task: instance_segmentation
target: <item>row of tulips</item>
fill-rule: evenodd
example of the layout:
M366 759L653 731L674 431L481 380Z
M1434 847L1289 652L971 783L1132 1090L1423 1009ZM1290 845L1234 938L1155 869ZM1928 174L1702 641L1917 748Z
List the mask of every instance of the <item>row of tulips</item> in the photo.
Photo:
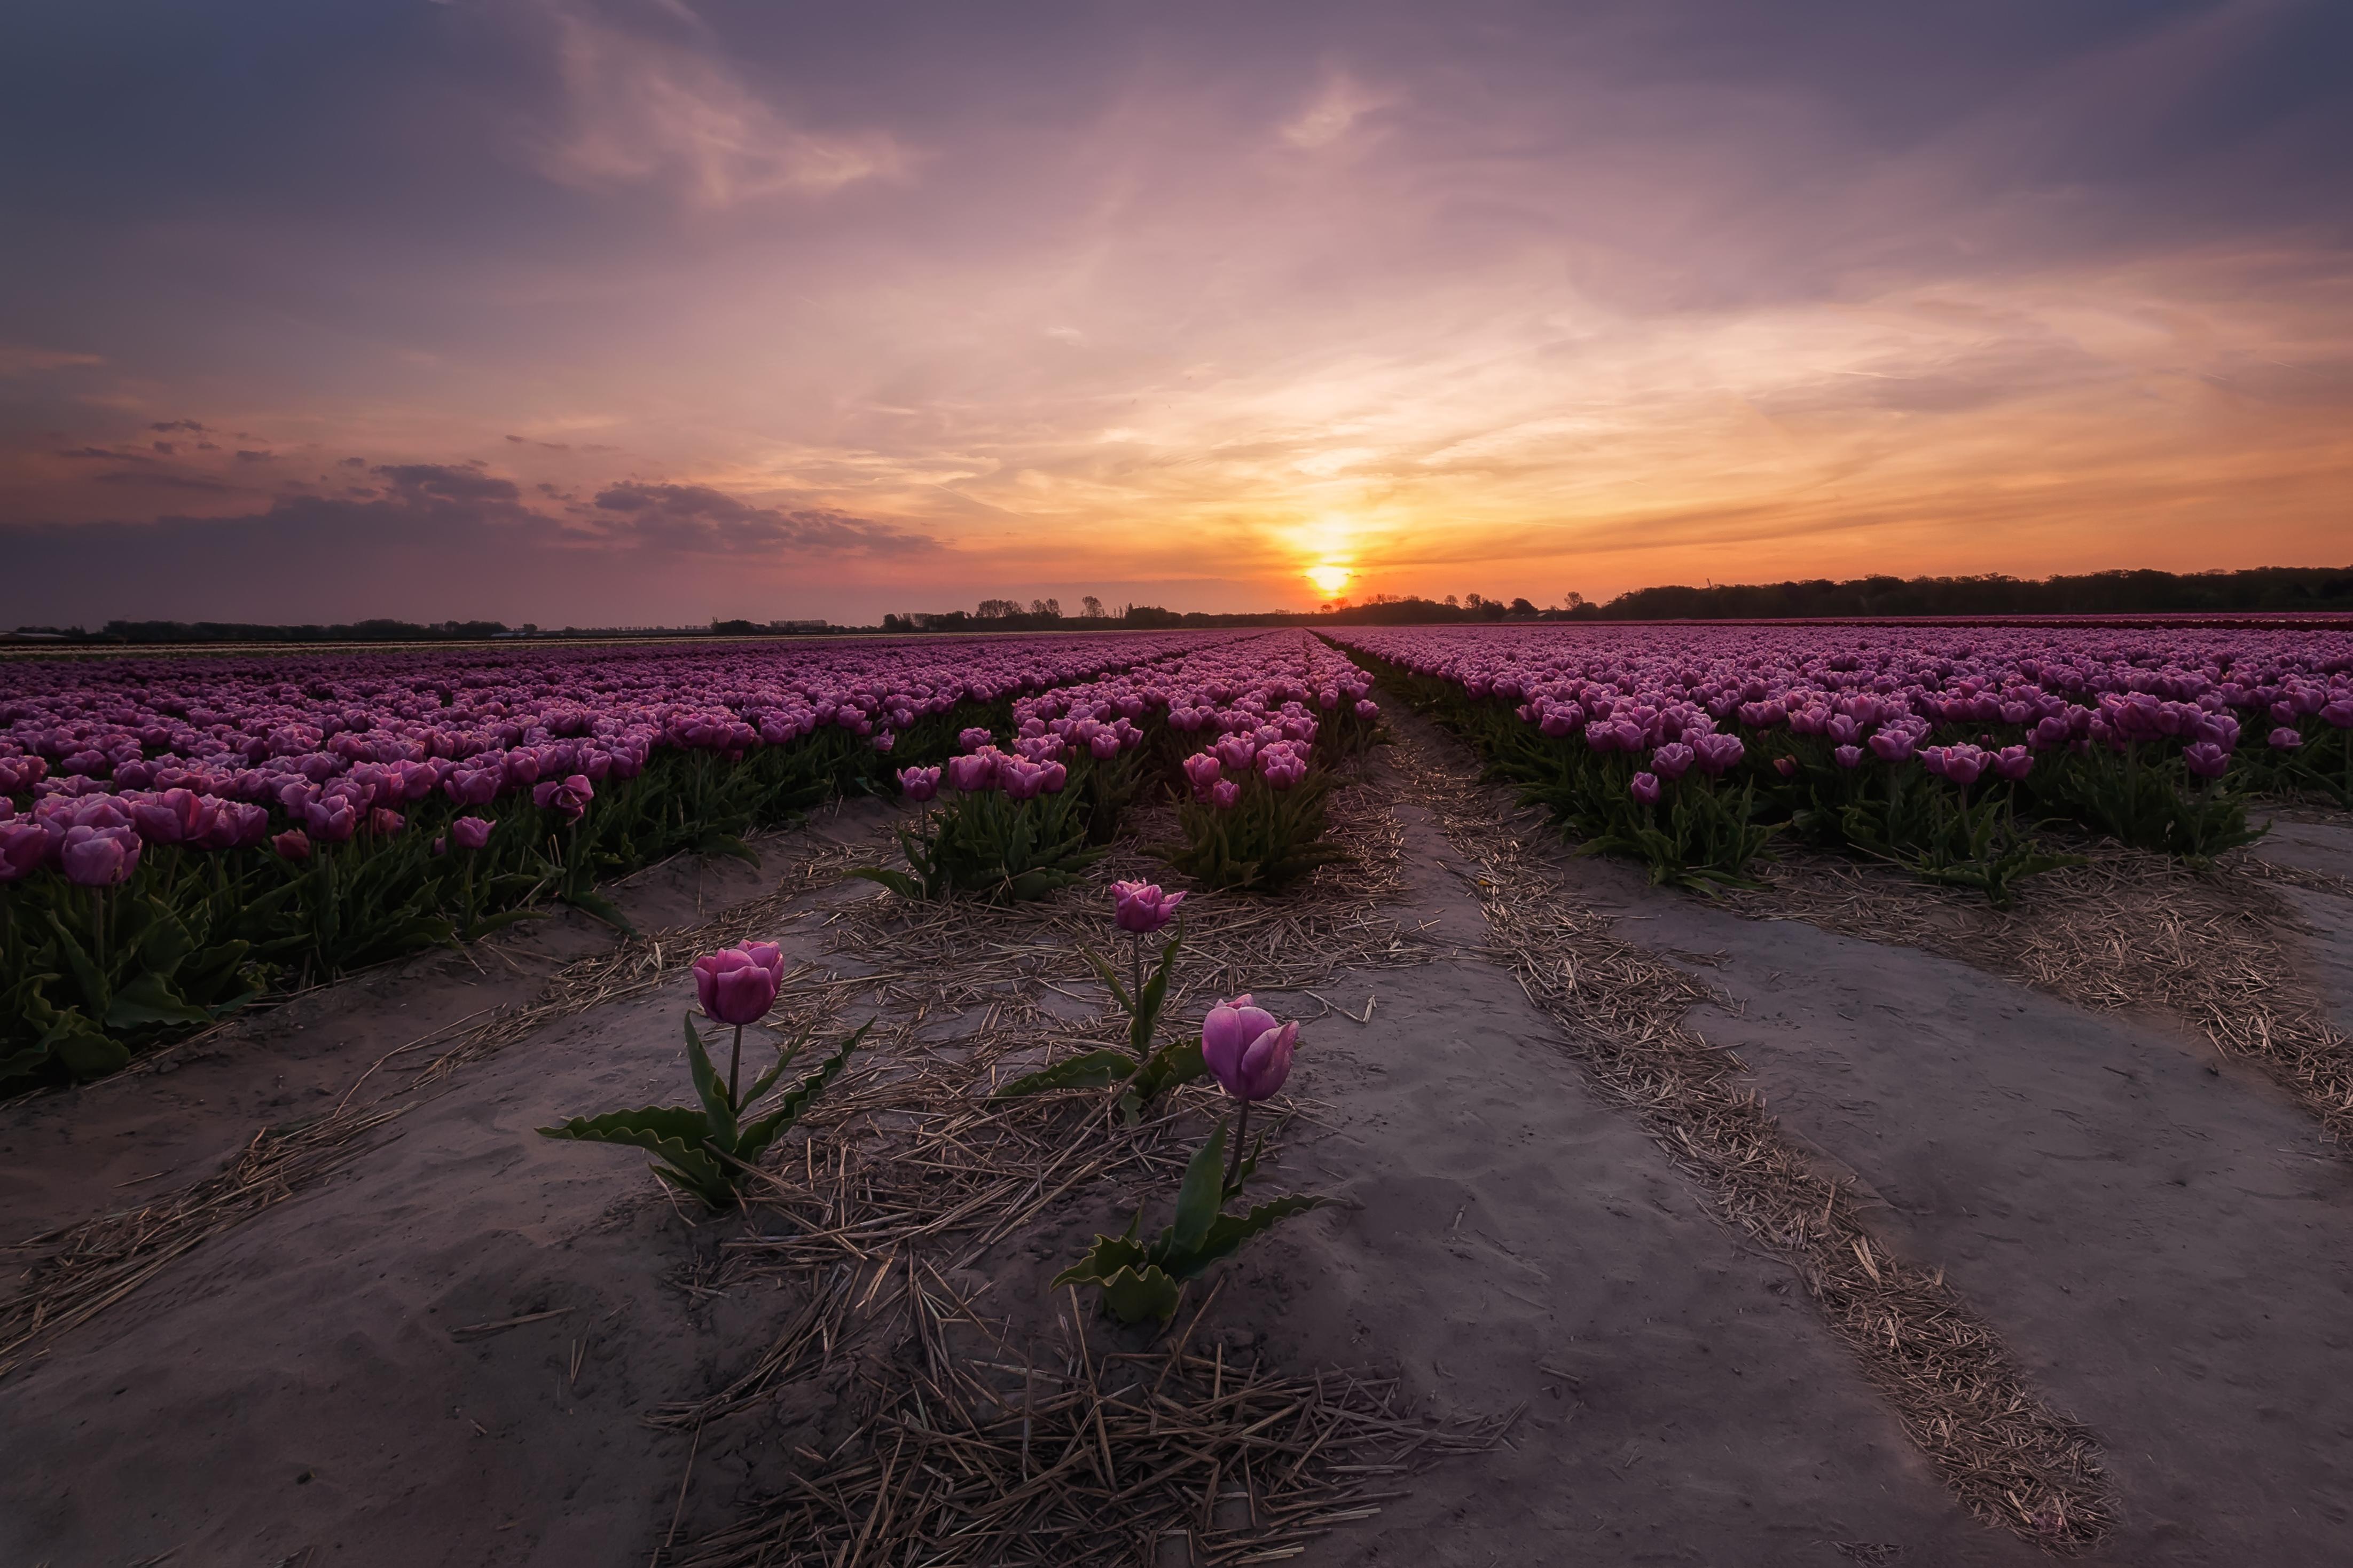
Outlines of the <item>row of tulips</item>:
M681 851L747 856L745 834L785 822L834 791L886 785L895 762L949 756L959 731L1008 721L1014 700L1053 684L1168 666L1228 636L1180 633L700 650L532 650L14 664L0 708L0 1091L113 1070L134 1054L271 992L432 944L479 936L560 900L619 922L598 881Z
M860 873L911 897L935 898L960 891L1020 899L1039 897L1066 884L1117 832L1124 812L1141 795L1164 787L1179 800L1184 842L1166 850L1171 863L1210 887L1275 890L1343 853L1328 840L1329 763L1373 741L1380 717L1363 672L1319 640L1290 631L1199 647L1176 659L1017 701L1008 736L980 726L958 735L962 753L939 765L901 769L902 797L928 808L901 838L908 869L869 868Z
M2249 798L2263 791L2353 803L2353 632L2269 629L2132 631L2076 626L1927 630L1800 626L1351 629L1344 640L1404 693L1469 734L1492 764L1596 847L1645 858L1656 879L1706 885L1740 880L1777 832L1900 861L1933 880L1977 888L2003 902L2020 879L2064 863L2032 830L2061 826L2194 859L2250 841Z
M1321 1206L1322 1198L1291 1194L1229 1214L1259 1164L1264 1142L1246 1149L1250 1109L1278 1095L1289 1078L1301 1031L1243 995L1217 1003L1205 1016L1197 1038L1159 1039L1159 1019L1182 932L1166 941L1148 983L1145 978L1144 945L1176 921L1187 895L1147 884L1122 881L1112 888L1113 926L1134 942L1132 990L1100 954L1089 953L1129 1023L1127 1046L1084 1053L1005 1088L1000 1098L1114 1088L1132 1126L1150 1099L1206 1076L1215 1080L1239 1112L1221 1120L1188 1163L1171 1223L1148 1240L1139 1238L1142 1207L1120 1236L1098 1236L1082 1258L1051 1284L1095 1288L1105 1310L1128 1323L1173 1318L1187 1283L1283 1219ZM692 968L703 1020L732 1031L724 1078L690 1012L683 1033L696 1105L639 1108L572 1118L537 1131L551 1139L636 1147L654 1155L653 1173L716 1212L737 1207L765 1155L845 1068L872 1026L870 1022L842 1040L812 1072L772 1100L766 1098L809 1043L806 1036L786 1044L744 1084L744 1030L760 1025L777 1001L786 963L776 943L751 942L696 959Z

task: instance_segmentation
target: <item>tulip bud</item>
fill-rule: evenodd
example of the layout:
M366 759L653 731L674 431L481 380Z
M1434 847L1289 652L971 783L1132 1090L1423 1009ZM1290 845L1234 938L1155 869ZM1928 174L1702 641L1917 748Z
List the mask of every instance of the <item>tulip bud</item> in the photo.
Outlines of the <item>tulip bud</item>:
M700 1005L705 1016L719 1023L740 1026L755 1023L772 1008L780 984L783 965L781 951L776 944L755 943L742 949L728 949L697 959L692 965Z
M1154 934L1169 923L1187 895L1183 892L1165 893L1159 886L1137 881L1114 882L1111 889L1114 901L1114 923L1119 929L1141 935Z

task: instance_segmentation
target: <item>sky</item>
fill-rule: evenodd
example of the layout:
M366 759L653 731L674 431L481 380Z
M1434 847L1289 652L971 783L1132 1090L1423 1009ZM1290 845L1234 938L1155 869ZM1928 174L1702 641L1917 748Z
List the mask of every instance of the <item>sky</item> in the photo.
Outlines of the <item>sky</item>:
M1643 584L1860 575L2347 563L2353 556L2353 13L2341 0L1973 0L1969 5L1661 0L1613 4L784 4L777 0L79 0L0 14L0 626L142 618L664 625L736 616L861 622L1002 597L1266 610L1383 593L1599 599Z

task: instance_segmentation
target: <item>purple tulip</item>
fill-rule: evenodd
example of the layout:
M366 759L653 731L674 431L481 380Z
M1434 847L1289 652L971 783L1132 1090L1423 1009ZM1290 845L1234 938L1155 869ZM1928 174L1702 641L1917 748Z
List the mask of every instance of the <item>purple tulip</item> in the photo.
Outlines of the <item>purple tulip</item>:
M752 1025L766 1015L775 1003L783 974L783 956L778 944L753 942L698 958L692 964L701 1008L706 1016L718 1023L738 1026Z
M964 751L968 752L991 744L994 739L993 731L984 727L970 727L960 731L957 743Z
M475 806L489 804L501 791L503 782L501 770L491 767L451 773L442 784L443 792L453 804L461 806Z
M451 823L448 836L457 847L471 852L479 851L485 847L495 826L494 822L471 816L459 817Z
M387 837L398 834L406 826L406 819L403 815L387 807L378 806L371 811L369 818L370 833L379 837Z
M1170 923L1187 895L1183 892L1165 893L1158 885L1134 881L1115 882L1111 889L1114 900L1114 922L1118 929L1140 935L1153 934Z
M1223 777L1223 765L1216 755L1205 752L1187 757L1183 763L1183 769L1197 798L1203 797Z
M1008 800L1025 803L1044 793L1047 771L1045 766L1015 757L1006 759L998 767L999 784Z
M200 841L213 814L206 798L185 788L172 788L158 795L131 804L132 821L144 842L155 845L177 845Z
M2015 782L2029 776L2034 761L2032 752L2024 745L2014 744L2003 748L1994 755L1991 763L1993 771L2003 779Z
M1212 1008L1203 1022L1202 1048L1204 1065L1228 1092L1247 1103L1266 1100L1279 1091L1288 1076L1298 1035L1297 1023L1280 1023L1245 994Z
M552 809L559 812L570 822L578 823L594 795L593 784L584 775L575 774L558 780L543 781L533 787L533 805L543 810Z
M1722 733L1703 733L1693 738L1691 744L1696 758L1696 764L1704 774L1718 775L1738 764L1745 755L1745 744L1737 736Z
M1678 742L1656 747L1651 755L1650 772L1667 781L1680 780L1694 763L1697 754L1692 746Z
M1058 761L1040 763L1040 782L1043 792L1047 794L1060 794L1066 786L1069 774L1067 765Z
M61 832L36 820L13 819L0 823L0 883L19 879L42 865L62 837Z
M1778 773L1785 779L1796 778L1799 770L1798 763L1793 757L1783 755L1774 759L1774 766Z
M1838 766L1843 769L1852 769L1860 765L1863 758L1862 748L1851 744L1842 744L1833 748L1833 758Z
M1233 808L1239 802L1240 792L1239 784L1231 779L1220 778L1208 791L1208 802L1215 809L1225 810Z
M1646 807L1657 805L1662 795L1662 782L1654 773L1641 772L1635 773L1630 782L1630 794L1637 804Z
M1991 759L1990 754L1974 744L1962 743L1945 749L1943 775L1965 790L1979 778Z
M935 798L941 777L941 769L937 767L910 767L900 770L898 776L903 797L913 804L926 803Z
M2304 739L2297 730L2289 726L2280 726L2273 730L2268 736L2268 743L2272 748L2289 751L2304 745Z
M341 797L330 797L322 800L306 803L301 812L310 839L323 843L343 843L354 837L358 822L358 813L350 801Z
M2201 741L2185 748L2182 755L2189 771L2197 777L2211 780L2221 778L2229 766L2230 753L2211 742Z
M2326 704L2318 710L2318 716L2329 726L2338 729L2353 728L2353 698L2340 698Z
M993 787L996 782L1000 754L992 750L985 749L976 753L950 758L945 764L945 777L950 786L960 793L971 794L986 792Z
M279 834L270 839L271 848L282 858L294 862L305 861L311 858L312 847L309 837L300 829L293 829Z
M132 827L98 827L77 826L67 829L60 852L60 862L67 879L75 885L93 888L113 886L127 881L136 869L142 842Z
M1883 761L1893 763L1909 759L1915 753L1916 739L1909 730L1879 730L1868 736L1868 744L1873 754Z

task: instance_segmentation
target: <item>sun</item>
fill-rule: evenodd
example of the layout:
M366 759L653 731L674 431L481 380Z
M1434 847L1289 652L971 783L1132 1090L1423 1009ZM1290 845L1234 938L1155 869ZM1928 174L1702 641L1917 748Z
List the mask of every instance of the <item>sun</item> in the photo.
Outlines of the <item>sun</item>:
M1343 565L1325 563L1309 567L1303 574L1325 595L1336 595L1349 581L1354 574L1352 569Z

